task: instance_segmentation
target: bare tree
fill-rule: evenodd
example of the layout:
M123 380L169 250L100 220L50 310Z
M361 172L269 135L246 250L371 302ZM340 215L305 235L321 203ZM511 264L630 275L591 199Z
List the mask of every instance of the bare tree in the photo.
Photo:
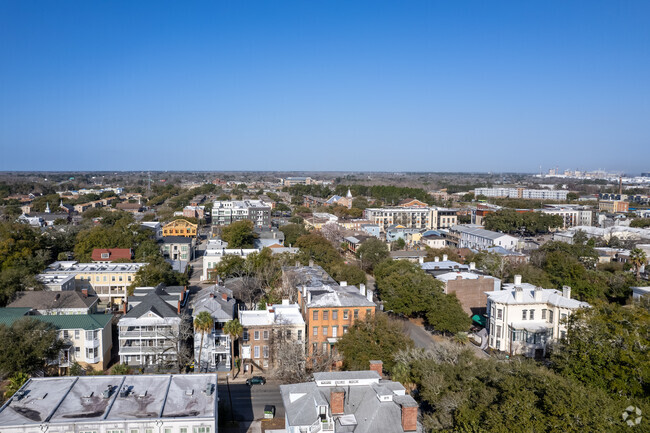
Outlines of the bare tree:
M192 324L192 318L185 309L180 317L180 322L178 327L170 326L166 331L162 333L164 339L163 344L165 348L162 353L158 355L157 364L175 368L180 373L189 364L193 361L194 357L193 347L191 341L194 335L194 330Z
M323 225L320 231L323 236L335 246L338 247L343 239L345 234L345 230L337 223L328 223Z

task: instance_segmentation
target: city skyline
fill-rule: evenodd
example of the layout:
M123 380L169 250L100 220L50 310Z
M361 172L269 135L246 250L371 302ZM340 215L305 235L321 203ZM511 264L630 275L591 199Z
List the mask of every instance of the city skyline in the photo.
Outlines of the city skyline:
M543 4L414 2L240 3L72 2L58 3L4 2L0 7L0 54L4 61L0 73L0 142L4 151L0 170L112 171L119 170L463 172L521 172L535 174L555 167L640 173L649 171L646 161L650 153L650 30L645 24L650 5L642 1L619 3L601 1L547 2Z

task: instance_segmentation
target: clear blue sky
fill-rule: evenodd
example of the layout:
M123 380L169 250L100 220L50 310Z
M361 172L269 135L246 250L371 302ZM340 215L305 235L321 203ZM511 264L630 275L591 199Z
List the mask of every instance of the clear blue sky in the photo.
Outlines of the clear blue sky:
M415 1L271 1L90 1L3 0L0 9L0 170L292 170L537 171L544 167L650 171L650 1Z

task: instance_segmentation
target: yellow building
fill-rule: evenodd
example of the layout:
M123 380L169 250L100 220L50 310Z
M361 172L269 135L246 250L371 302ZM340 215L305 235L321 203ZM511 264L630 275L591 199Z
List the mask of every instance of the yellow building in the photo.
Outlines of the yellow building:
M197 224L193 224L186 220L182 219L171 221L171 222L163 226L163 236L173 236L196 237L197 235Z
M609 213L625 213L629 211L629 203L625 201L613 200L606 201L599 201L599 211Z
M41 275L46 276L50 274L63 275L74 275L76 288L89 294L96 294L101 303L122 305L126 300L127 296L127 289L135 279L135 275L139 269L147 265L147 263L117 263L113 264L101 263L79 263L75 261L57 261L50 265Z

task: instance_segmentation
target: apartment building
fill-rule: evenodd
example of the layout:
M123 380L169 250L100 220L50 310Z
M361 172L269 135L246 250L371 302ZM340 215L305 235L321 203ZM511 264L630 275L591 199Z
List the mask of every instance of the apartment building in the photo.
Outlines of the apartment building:
M216 433L218 426L217 378L215 374L195 374L190 375L80 376L30 378L0 409L0 431L8 433L62 432L98 433Z
M186 304L189 293L186 288L177 286L166 287L162 284L156 287L137 287L133 296L129 297L128 310L118 323L120 363L137 366L168 366L177 361L179 352L186 340L190 335L190 327L186 326L187 332L183 336L183 321L182 312Z
M405 432L424 432L424 428L418 420L418 404L407 392L402 384L382 378L382 361L370 361L371 369L366 371L349 371L314 373L314 380L310 382L279 386L285 411L285 428L287 433L318 432L396 433Z
M542 213L561 216L563 220L563 229L579 226L589 226L593 225L593 211L586 206L561 204L559 205L546 205L544 209L541 210Z
M625 201L617 200L601 200L598 205L600 212L609 213L625 213L629 211L629 202Z
M514 284L504 284L502 290L486 292L488 300L487 304L489 343L490 348L514 355L518 354L530 357L545 357L547 344L554 340L564 338L566 334L566 320L568 316L580 308L588 308L590 304L571 299L571 287L565 286L562 292L552 289L544 289L528 283L522 283L520 275L516 275Z
M96 295L99 299L100 303L112 305L120 305L125 302L127 295L127 289L134 280L137 271L148 264L146 263L123 263L109 264L87 263L79 263L75 261L58 261L51 264L39 277L44 279L51 275L64 276L62 275L74 276L76 288L91 295Z
M270 227L271 219L270 220L271 209L270 205L260 200L238 200L236 201L215 201L212 210L212 223L215 225L228 225L234 222L244 220L248 220L252 221L255 227Z
M197 371L230 371L232 364L232 343L231 336L223 332L224 325L229 321L237 317L237 305L231 291L225 287L215 285L201 290L191 302L193 321L201 311L207 311L213 319L214 323L210 332L201 338L201 333L195 330L194 339L194 353ZM199 352L201 356L199 363Z
M202 257L203 266L201 280L204 281L213 281L216 275L214 275L214 269L219 262L226 256L231 255L235 255L244 258L253 253L259 252L260 248L241 249L243 248L228 248L228 243L218 239L213 239L208 241L206 248Z
M567 199L568 191L564 190L538 189L516 188L500 187L498 188L477 188L474 190L475 196L481 195L486 197L511 198L547 200L553 200L562 201Z
M193 205L188 205L190 206L185 206L182 213L184 217L189 218L204 219L205 215L205 206Z
M70 366L76 362L84 369L103 370L109 365L112 346L111 326L112 314L82 314L60 315L45 315L35 314L34 309L29 308L0 308L0 323L10 327L14 322L27 317L52 325L57 331L59 339L63 340L64 346L57 360L53 360L58 366L61 373L65 374Z
M183 219L178 219L170 222L166 224L162 227L162 233L163 237L171 236L196 237L197 235L197 225Z
M55 291L66 291L75 290L76 286L75 281L75 275L62 275L51 273L47 274L41 274L37 275L37 280L44 286L44 290Z
M195 251L194 238L179 236L167 236L162 238L162 253L164 257L174 261L188 262L193 260Z
M364 212L364 218L372 224L378 225L384 233L389 227L395 225L400 225L407 228L429 230L435 230L441 227L451 227L457 223L456 210L434 207L428 207L415 206L411 207L367 208Z
M474 225L455 225L449 231L449 235L448 239L450 244L458 248L470 248L476 250L484 250L493 246L500 246L508 250L514 250L517 246L518 241L515 237L502 233L486 230L480 226Z
M459 271L447 272L436 275L435 278L444 284L443 289L445 294L455 294L459 301L464 311L469 315L477 315L482 316L486 311L487 297L486 292L491 291L498 291L501 287L501 280L494 277L477 273L473 262L469 264L469 271Z
M252 372L258 369L265 371L271 371L277 367L279 354L287 344L296 345L304 356L305 338L305 323L298 304L290 304L288 300L283 300L282 304L267 304L265 310L248 310L239 312L239 319L243 329L243 335L240 341L240 354L243 361L243 372Z

